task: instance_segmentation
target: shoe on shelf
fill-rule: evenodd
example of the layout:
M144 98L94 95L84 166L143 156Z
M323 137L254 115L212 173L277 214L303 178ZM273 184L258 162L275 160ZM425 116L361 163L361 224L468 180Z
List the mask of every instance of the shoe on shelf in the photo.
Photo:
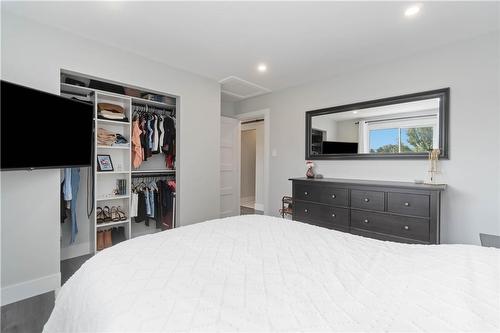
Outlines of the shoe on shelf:
M104 222L111 222L112 220L110 209L108 206L105 206L103 210L104 218Z
M117 212L119 216L120 221L124 221L127 220L127 217L123 210L122 211L121 206L118 206L117 208Z
M125 227L117 227L112 229L112 242L113 244L117 244L121 242L126 240L125 233Z
M96 212L96 220L97 224L100 224L105 222L105 215L101 207L97 207Z
M102 231L98 231L97 234L97 251L100 251L104 249L104 232Z
M114 206L112 206L111 210L111 214L112 222L113 220L115 222L120 221L120 216L118 212L116 207Z
M112 232L109 228L109 230L106 230L102 233L104 233L104 248L107 248L112 246L113 245L112 240Z

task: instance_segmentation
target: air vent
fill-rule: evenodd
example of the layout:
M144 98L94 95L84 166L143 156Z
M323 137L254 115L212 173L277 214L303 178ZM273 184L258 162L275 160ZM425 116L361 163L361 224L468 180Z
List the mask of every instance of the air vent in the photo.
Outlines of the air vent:
M272 91L268 89L234 76L231 76L226 78L219 81L221 85L221 89L222 93L226 94L242 99L253 97L267 93Z

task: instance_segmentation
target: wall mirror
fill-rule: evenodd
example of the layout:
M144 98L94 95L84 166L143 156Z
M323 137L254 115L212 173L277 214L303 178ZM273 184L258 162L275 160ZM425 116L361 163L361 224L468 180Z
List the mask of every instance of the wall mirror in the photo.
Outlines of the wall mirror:
M351 159L369 158L373 159L388 158L396 159L413 158L427 158L429 150L440 149L440 158L448 158L448 139L449 88L424 92L357 103L306 112L306 160Z

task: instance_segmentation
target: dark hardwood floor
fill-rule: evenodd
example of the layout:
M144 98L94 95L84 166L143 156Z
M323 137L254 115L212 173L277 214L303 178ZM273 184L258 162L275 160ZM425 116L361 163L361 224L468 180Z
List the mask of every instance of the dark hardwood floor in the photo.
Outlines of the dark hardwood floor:
M250 215L252 214L263 215L264 212L259 210L257 210L250 208L242 206L240 206L240 215Z

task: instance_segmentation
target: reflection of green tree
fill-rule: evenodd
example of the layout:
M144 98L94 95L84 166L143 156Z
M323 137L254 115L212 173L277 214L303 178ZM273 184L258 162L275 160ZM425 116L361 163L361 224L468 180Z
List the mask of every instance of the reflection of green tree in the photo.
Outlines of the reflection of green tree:
M399 146L396 144L388 144L375 149L371 149L370 152L373 153L399 153ZM403 144L402 143L401 150L403 152L411 152L411 149L407 146Z
M408 143L412 146L410 151L419 152L427 152L433 149L433 127L421 127L419 128L411 128L407 129Z
M433 149L433 131L432 127L422 127L420 128L412 128L406 129L408 138L408 146L401 142L401 153L410 152L427 152ZM398 144L387 144L375 149L370 149L370 153L399 153L399 148Z

